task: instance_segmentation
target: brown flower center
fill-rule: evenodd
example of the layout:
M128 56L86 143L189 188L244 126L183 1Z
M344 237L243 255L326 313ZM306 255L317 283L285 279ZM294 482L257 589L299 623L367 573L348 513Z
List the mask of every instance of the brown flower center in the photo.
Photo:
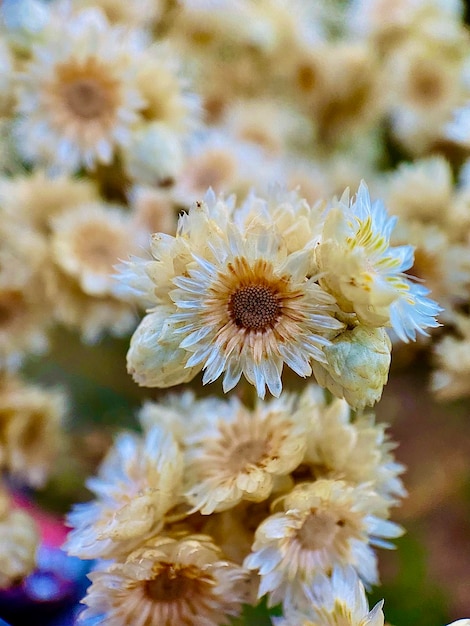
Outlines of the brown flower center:
M78 255L82 262L96 270L107 272L111 272L113 264L117 262L119 256L124 253L126 248L122 234L115 231L98 222L91 222L93 223L82 225L75 233L75 253Z
M173 602L181 599L187 596L191 591L194 583L191 579L174 570L170 567L167 567L153 580L146 581L145 586L146 595L154 602Z
M109 99L107 93L103 88L96 80L83 78L76 81L65 86L63 91L64 97L68 106L77 116L87 120L101 117L109 106Z
M255 440L257 439L239 443L231 452L227 461L228 465L233 472L238 472L244 469L249 464L253 465L259 462L266 452L266 442L263 440Z
M14 320L22 316L25 310L25 303L21 293L13 291L6 291L0 294L0 327L6 327L14 322Z
M338 532L346 523L332 512L313 509L302 525L297 534L297 538L303 548L312 551L321 549L330 546L334 540Z
M232 294L229 301L229 312L232 319L235 324L240 327L249 330L264 330L274 324L280 316L281 310L276 294L270 287L262 285L249 285L239 289Z
M94 57L90 57L82 64L71 62L62 64L57 67L57 89L67 110L77 117L87 121L100 119L102 121L112 117L117 107L119 97L118 88L118 83L110 74L109 68L102 66Z

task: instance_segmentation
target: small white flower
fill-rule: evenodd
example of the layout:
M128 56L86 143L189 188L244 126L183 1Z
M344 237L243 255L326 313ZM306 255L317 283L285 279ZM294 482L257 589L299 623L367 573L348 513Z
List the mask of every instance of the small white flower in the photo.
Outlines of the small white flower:
M402 341L415 340L417 332L426 335L425 329L439 326L436 317L441 309L436 302L427 298L429 290L409 278L405 273L413 264L413 248L409 245L390 247L390 237L397 219L389 216L380 200L372 203L366 185L361 183L356 197L350 201L348 189L341 198L331 206L325 220L321 244L317 247L317 256L322 276L319 283L334 295L343 311L356 314L361 323L372 327L391 326Z

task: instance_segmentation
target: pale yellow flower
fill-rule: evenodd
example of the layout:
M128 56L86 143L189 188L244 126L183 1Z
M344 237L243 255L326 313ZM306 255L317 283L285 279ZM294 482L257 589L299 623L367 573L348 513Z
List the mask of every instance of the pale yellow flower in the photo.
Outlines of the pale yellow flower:
M322 349L343 325L333 317L335 302L311 277L313 241L292 252L286 249L282 234L275 223L237 223L231 216L231 207L208 193L207 203L198 203L180 221L176 238L159 235L152 241L152 253L156 261L129 262L123 272L121 282L126 283L133 292L137 290L157 304L148 315L153 317L153 324L147 319L147 328L140 328L134 336L128 356L128 368L140 384L159 379L159 372L152 369L165 363L168 370L181 371L176 377L181 380L184 368L204 369L203 383L212 382L224 373L224 390L228 391L238 383L242 375L256 387L259 396L264 397L266 385L273 395L278 396L282 390L281 375L284 363L301 376L311 375L311 359L325 361ZM241 222L247 216L241 209ZM142 343L145 348L145 355L140 349Z
M387 381L391 359L391 342L384 328L372 328L358 324L351 330L346 330L333 339L330 345L323 348L327 363L316 362L312 364L313 372L318 383L339 398L343 398L355 409L362 409L366 406L373 406L381 397L383 388Z
M454 319L458 332L457 336L446 336L434 346L434 360L437 367L432 376L431 387L439 399L446 401L462 398L470 395L470 318L456 314Z
M0 589L6 589L16 584L32 572L36 564L36 552L40 539L39 532L35 522L27 513L18 509L12 508L7 493L1 489L0 494Z
M113 278L114 268L118 261L136 251L139 233L134 227L130 216L122 207L96 202L87 204L81 204L63 211L51 220L51 244L54 262L61 270L80 286L84 293L93 296L109 296L114 294L115 282Z
M100 467L98 476L88 480L87 486L96 496L96 500L76 505L67 518L68 525L72 527L64 547L72 555L87 559L125 556L162 528L165 515L171 508L182 501L181 485L183 465L181 452L171 433L155 425L144 437L129 433L121 433Z
M365 485L354 486L338 480L319 479L315 482L298 485L293 491L280 499L281 511L270 516L260 524L256 532L251 554L244 561L245 566L258 572L261 579L258 597L268 594L268 604L273 605L283 600L287 593L297 593L303 584L310 585L318 574L327 573L335 566L352 565L365 583L372 584L378 581L377 562L372 546L393 547L385 539L399 536L402 532L399 526L389 521L378 518L375 514L381 499Z
M186 451L187 496L190 502L204 515L230 508L244 500L259 502L268 498L278 477L286 475L298 466L304 454L306 425L294 422L291 418L295 396L282 396L282 398L264 403L259 401L252 412L235 399L227 404L221 400L212 407L212 411L200 420L199 427L192 427Z
M214 626L229 624L229 617L238 615L247 596L245 581L248 575L241 567L224 559L220 549L205 535L189 535L178 539L170 537L156 537L130 554L124 562L115 562L89 574L92 584L82 602L88 606L82 614L82 620L98 616L110 626Z
M44 486L63 444L63 429L67 405L65 394L58 390L53 390L26 383L16 377L2 377L0 383L0 465L13 475L18 477L35 488Z
M390 239L396 220L388 215L384 205L379 201L371 201L367 187L362 182L356 196L350 200L348 189L340 200L333 201L325 220L321 242L316 251L320 269L323 273L319 283L334 295L343 311L347 313L355 313L362 324L373 327L391 326L400 339L406 342L416 339L416 333L427 334L424 329L439 326L436 317L440 310L438 304L426 297L429 292L425 287L411 280L405 273L413 264L413 246L390 247Z
M352 567L345 568L335 568L330 578L323 575L316 578L313 584L304 587L303 592L305 596L300 602L296 597L296 604L289 598L284 603L282 618L273 618L273 626L384 626L383 600L379 602L370 611L364 587Z
M326 478L341 479L356 485L366 483L383 498L385 517L390 506L397 504L398 499L406 494L399 476L404 471L404 467L395 461L392 452L395 446L385 431L386 425L375 422L373 414L369 413L353 416L350 406L345 400L335 399L328 404L323 390L314 385L310 385L300 394L293 420L304 422L306 429L306 452L298 472L304 479L307 469L313 479Z
M138 121L140 111L145 105L135 81L141 53L144 47L141 37L121 26L110 26L104 14L97 9L86 9L76 14L59 10L54 28L47 29L45 41L33 47L32 56L26 65L18 92L17 110L19 117L17 128L18 148L28 161L45 165L55 171L74 172L81 167L92 168L98 163L110 164L117 148L128 143L132 126Z
M50 220L56 215L69 208L79 204L89 203L98 200L98 191L92 180L85 178L75 178L65 175L54 177L48 177L44 170L38 169L27 175L23 174L12 177L1 177L0 182L0 203L5 213L15 219L20 219L25 222L33 229L43 234L48 234L50 230Z

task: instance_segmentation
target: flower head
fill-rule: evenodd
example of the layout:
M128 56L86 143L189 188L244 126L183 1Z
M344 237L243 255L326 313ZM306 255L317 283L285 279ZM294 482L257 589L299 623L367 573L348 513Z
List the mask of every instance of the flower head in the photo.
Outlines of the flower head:
M286 475L300 463L305 449L305 427L301 424L295 424L291 417L295 397L283 395L280 399L265 403L260 401L252 412L235 399L226 408L223 401L217 403L195 433L196 428L192 428L191 443L187 450L187 472L190 484L187 493L189 500L205 514L230 508L242 500L259 501L266 499L274 488L276 478Z
M383 601L378 602L370 611L363 584L352 567L334 569L330 578L322 574L316 578L313 584L303 587L305 598L298 603L284 602L284 618L272 618L275 626L384 626Z
M395 445L385 432L385 424L375 423L373 414L360 414L354 417L350 407L346 401L337 398L327 404L324 391L314 385L309 385L301 394L293 418L295 422L302 421L306 428L306 452L299 470L305 478L305 471L308 467L311 478L341 479L353 485L369 484L383 500L385 517L390 506L396 504L397 498L405 496L405 490L399 476L404 470L403 466L395 461L392 454Z
M311 360L325 361L322 349L343 325L333 317L335 300L319 286L311 274L312 254L310 245L288 252L280 231L273 222L245 224L232 220L229 206L209 193L207 203L197 203L181 221L176 238L160 236L153 241L152 252L157 261L146 263L147 283L155 282L154 298L158 300L153 315L159 315L159 309L169 295L175 311L168 316L168 322L173 325L173 343L179 337L179 351L187 354L174 366L204 369L203 383L213 382L224 373L223 386L227 392L238 383L242 375L255 386L260 397L264 397L266 386L274 396L279 396L282 388L281 375L284 363L302 377L311 375ZM137 380L152 378L133 356L132 347L127 364ZM156 334L154 338L155 361L162 361L158 358L160 336ZM138 284L142 283L142 271L137 263L135 273ZM146 294L151 294L152 288L148 285ZM137 354L137 346L135 341L133 349Z
M175 504L179 502L182 471L182 460L181 453L171 434L156 426L142 438L130 433L122 433L105 459L96 478L89 479L87 486L98 498L88 503L78 504L68 516L68 523L73 529L69 534L65 547L70 554L87 559L101 557L106 558L130 552L162 527L165 513Z
M168 537L157 537L132 552L124 562L116 562L89 575L92 583L83 602L88 606L81 616L82 620L99 616L110 626L180 626L184 624L191 626L217 626L228 623L228 616L235 616L240 612L242 603L246 598L245 584L246 573L241 567L223 559L221 552L208 537L201 535L190 535L179 539Z
M385 539L399 536L402 532L399 526L387 520L380 519L374 515L381 499L365 485L352 486L338 480L320 479L312 483L303 483L281 499L283 511L269 516L257 529L251 554L245 559L245 566L258 572L261 578L259 597L268 593L270 605L280 602L288 593L296 593L302 584L310 584L318 574L329 572L336 565L341 566L352 565L366 584L376 583L378 579L376 558L371 546L393 547Z
M372 203L366 185L361 183L356 197L349 202L349 191L345 192L340 200L332 205L326 217L321 244L316 248L320 269L324 273L319 283L335 297L343 311L355 313L362 324L374 327L391 326L402 341L416 340L416 333L426 334L425 328L440 326L435 318L441 309L435 302L427 298L428 290L423 286L411 280L405 273L413 265L413 248L409 246L390 247L390 237L397 218L389 217L383 205L378 201Z
M26 513L20 509L12 508L8 494L0 487L0 544L2 548L0 552L0 589L5 589L16 584L33 571L36 563L36 552L39 542L39 532L33 519Z
M20 115L17 131L19 149L29 161L42 163L58 171L73 172L81 167L92 168L97 163L110 163L117 146L125 145L128 140L131 127L138 120L139 110L143 108L144 102L135 84L135 79L142 43L139 38L122 27L109 25L103 13L89 8L76 15L58 12L56 27L49 29L47 39L33 48L33 54L22 75L17 108Z

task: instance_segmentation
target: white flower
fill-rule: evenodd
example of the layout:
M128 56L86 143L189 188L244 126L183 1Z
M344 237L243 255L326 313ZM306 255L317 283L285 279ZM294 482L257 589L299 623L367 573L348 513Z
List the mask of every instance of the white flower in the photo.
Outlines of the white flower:
M241 567L224 559L220 549L205 535L190 535L177 538L160 536L154 538L130 554L126 560L108 564L88 575L93 582L82 602L88 606L81 615L80 620L86 623L104 623L110 626L216 626L229 624L228 616L237 616L247 598L246 573Z
M204 515L231 508L243 500L259 502L268 498L278 477L285 476L298 466L304 454L306 425L291 419L295 397L284 395L280 398L266 402L258 401L252 412L235 399L229 402L220 401L214 404L211 411L190 428L192 439L186 451L187 497ZM207 403L202 401L208 410Z
M180 358L179 368L204 369L203 383L213 382L223 374L224 392L236 386L242 375L255 386L260 397L264 397L266 386L275 397L280 395L282 387L281 376L284 363L300 376L308 376L312 373L311 360L325 361L322 349L344 325L333 317L335 300L319 286L312 275L312 246L309 241L299 249L289 252L280 231L274 222L244 224L236 222L236 213L231 204L208 194L206 203L199 202L180 221L176 238L159 235L152 241L152 253L156 261L128 264L124 272L133 290L153 298L157 303L152 312L163 328L165 312L172 329L170 366L176 374ZM158 372L148 371L151 365L163 365L160 330L154 335L153 358L151 334L137 329L128 358L128 368L139 382L158 380ZM140 343L144 339L148 357L140 359Z
M283 511L270 516L261 523L256 532L252 552L244 561L245 567L258 571L260 578L259 597L269 593L268 604L273 605L280 601L289 593L297 593L303 584L310 585L318 574L329 572L335 566L352 565L366 584L378 583L377 561L371 546L393 547L386 539L402 535L402 529L392 522L378 518L374 514L377 508L382 506L380 497L364 485L353 486L338 480L320 479L312 483L303 483L281 499Z
M378 602L370 611L363 584L352 567L340 568L333 569L331 578L324 575L318 576L312 584L304 587L302 593L306 596L303 600L287 598L284 604L284 616L280 618L273 618L273 626L384 626L383 601Z
M72 172L82 167L92 168L98 163L108 164L112 161L116 148L129 142L131 128L138 120L144 101L139 93L135 80L143 43L139 35L117 26L111 27L100 10L88 9L75 15L66 11L58 12L55 27L47 30L45 41L33 46L32 56L25 66L19 85L17 111L20 115L16 130L18 149L29 162L44 164L55 171Z
M321 244L317 247L317 256L322 274L320 284L335 296L343 311L356 314L361 323L372 327L391 326L401 340L406 342L416 339L416 333L427 334L424 329L439 326L436 317L440 310L439 306L427 297L429 290L413 281L405 273L413 265L413 248L409 246L390 247L389 241L397 218L389 217L380 200L372 203L366 185L361 183L356 197L349 201L349 190L345 192L340 200L332 204L326 217Z
M88 480L87 486L98 497L94 501L76 505L68 516L67 523L74 529L69 533L65 548L69 554L86 559L107 558L127 554L156 532L162 527L165 513L175 504L179 502L183 463L181 452L172 435L156 425L142 438L132 433L121 433L102 464L98 476Z

